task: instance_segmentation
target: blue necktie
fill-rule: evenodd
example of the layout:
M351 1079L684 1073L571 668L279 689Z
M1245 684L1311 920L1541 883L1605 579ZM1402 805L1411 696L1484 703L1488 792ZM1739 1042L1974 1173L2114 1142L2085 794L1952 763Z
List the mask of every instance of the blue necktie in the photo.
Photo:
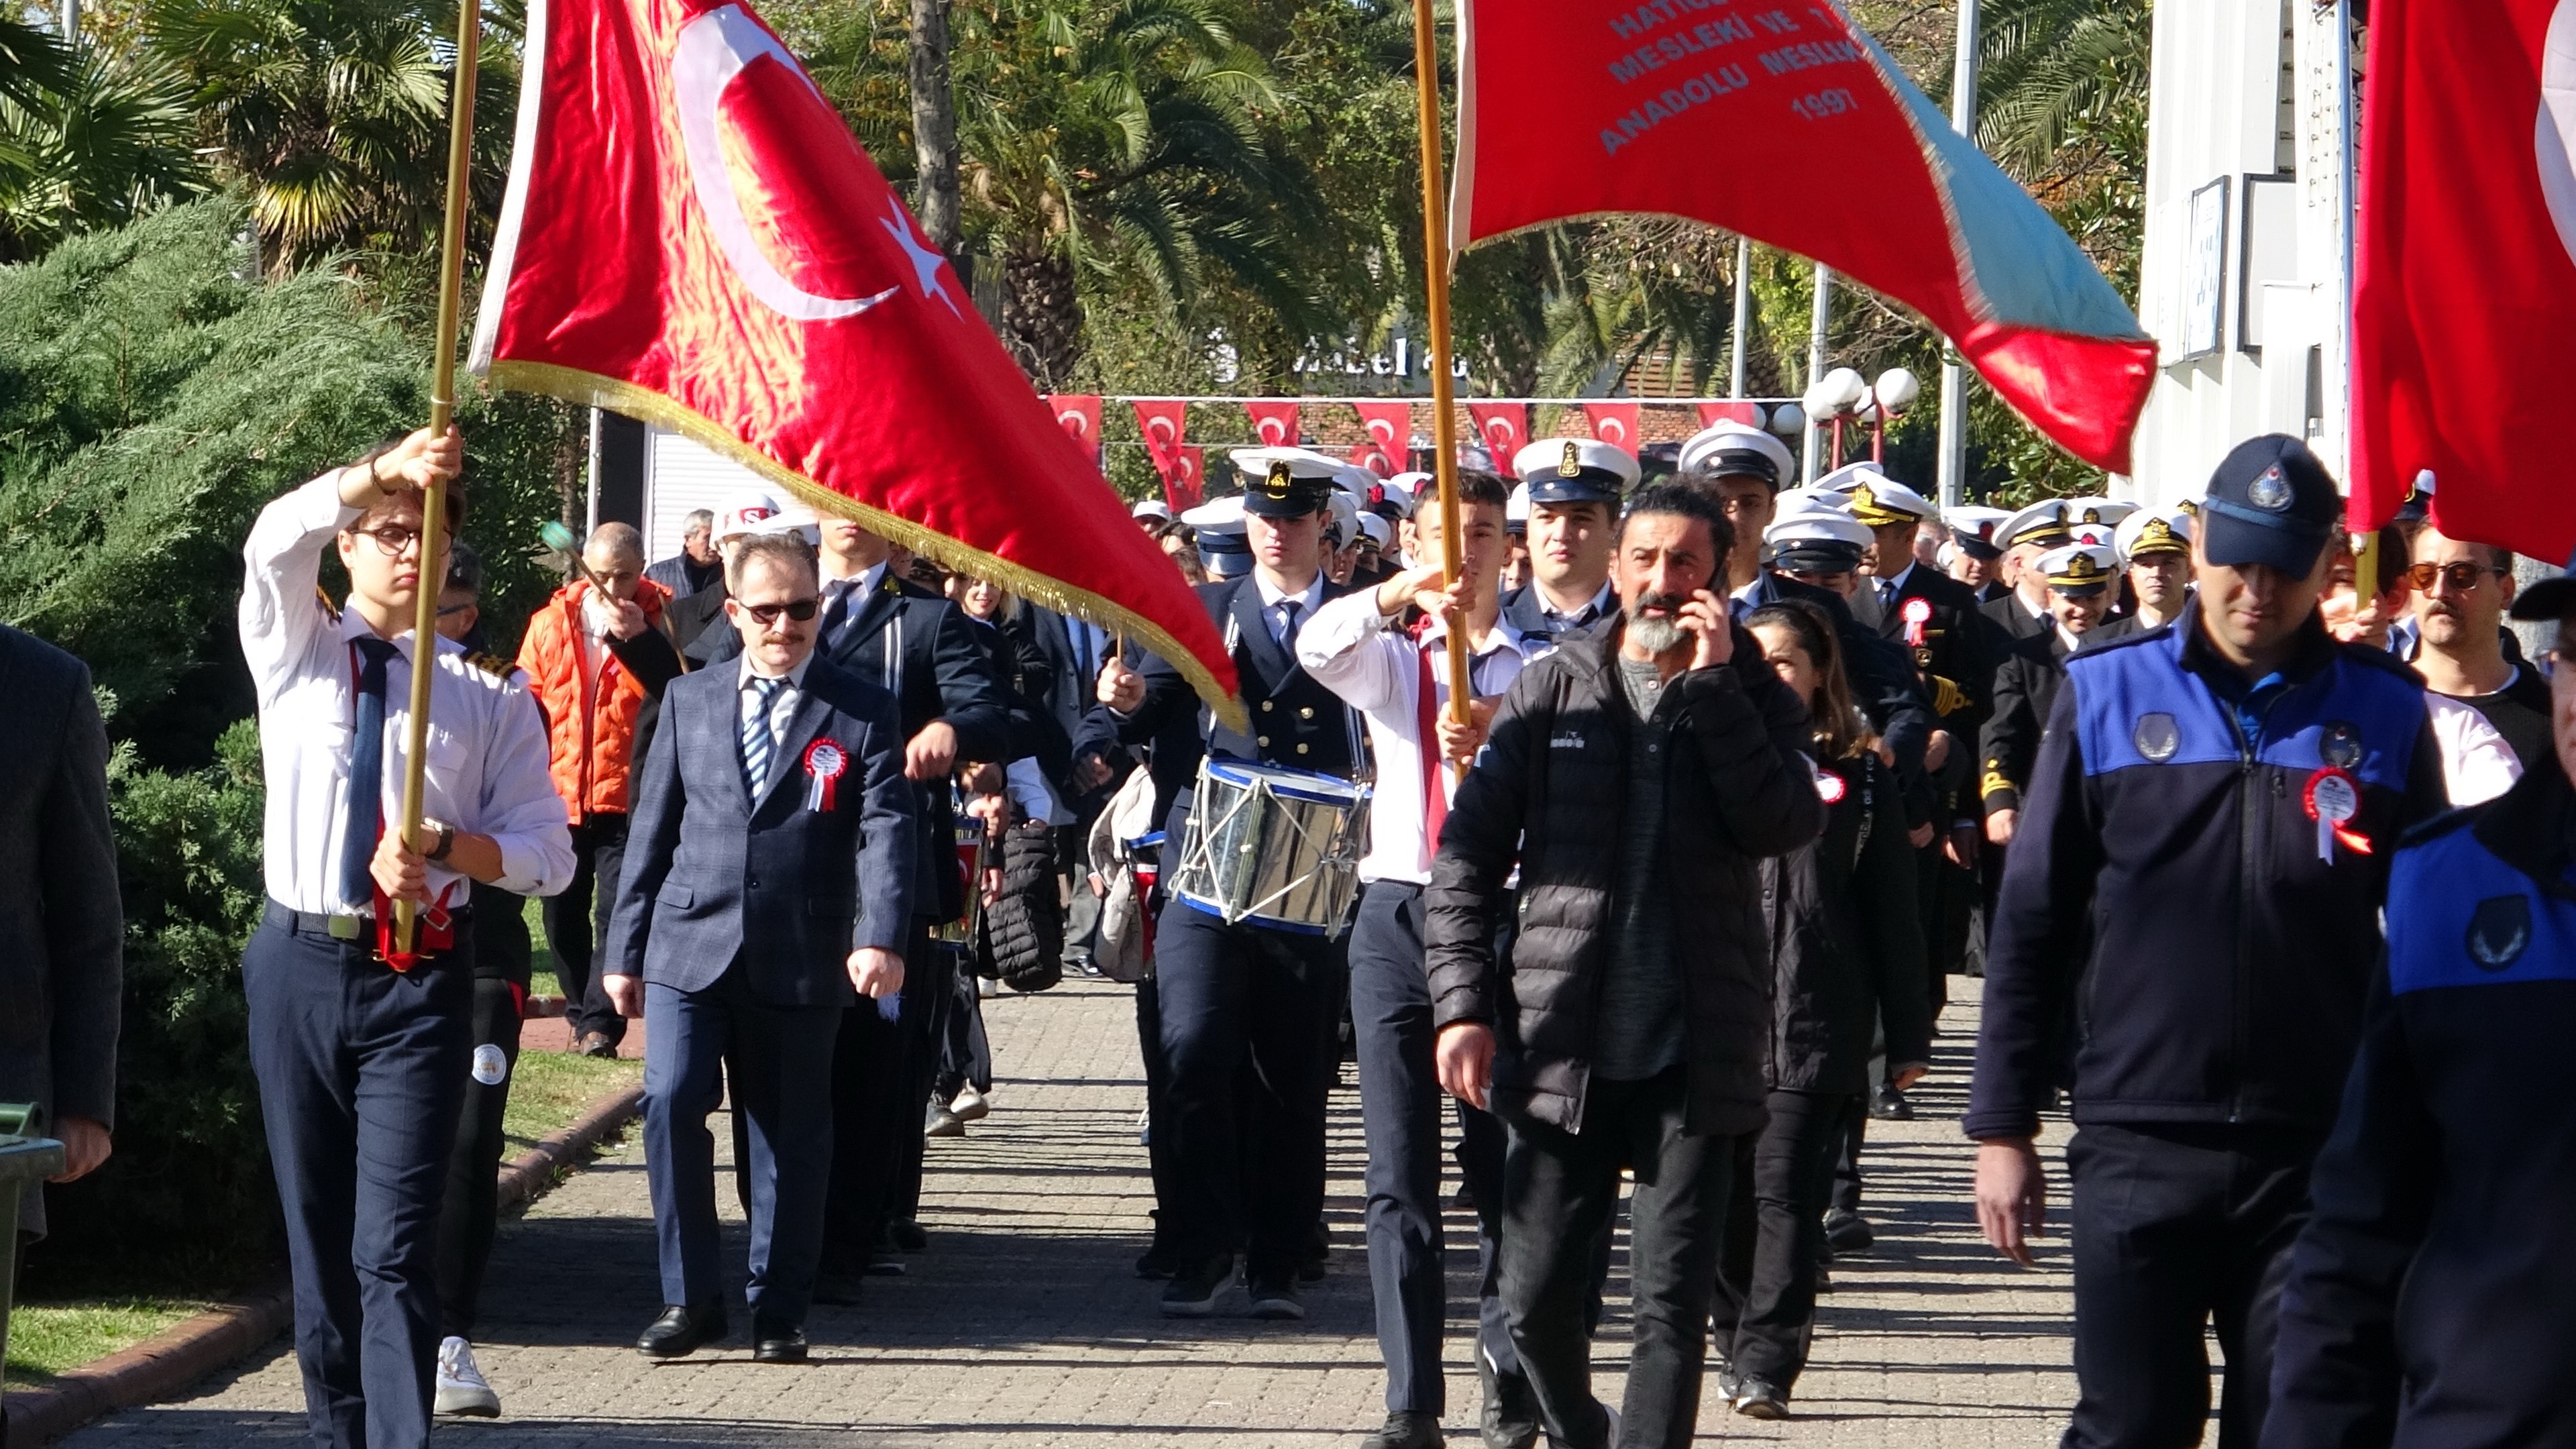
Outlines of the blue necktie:
M360 659L346 827L340 865L340 894L344 903L364 909L373 900L374 885L369 866L377 845L382 809L383 742L389 661L398 653L392 642L367 636L352 641Z
M1280 646L1287 652L1294 654L1298 630L1298 615L1301 609L1300 600L1285 600L1278 607L1281 612Z
M771 723L772 710L778 691L786 681L782 678L755 677L749 682L757 697L756 709L743 721L741 742L747 788L755 807L760 800L769 777L775 744Z
M828 583L824 590L830 595L817 630L816 647L818 652L829 653L836 632L849 616L852 596L858 591L858 580L847 580Z

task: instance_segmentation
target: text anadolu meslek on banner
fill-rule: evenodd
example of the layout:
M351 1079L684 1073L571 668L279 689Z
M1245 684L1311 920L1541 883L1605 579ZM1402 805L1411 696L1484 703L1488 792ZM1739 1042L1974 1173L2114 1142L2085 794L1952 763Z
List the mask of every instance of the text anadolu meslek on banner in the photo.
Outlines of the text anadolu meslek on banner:
M2114 472L2128 471L2130 438L2153 382L2158 350L2109 283L2028 194L1960 136L1833 0L1460 0L1460 95L1451 227L1452 251L1534 225L1605 213L1663 213L1701 221L1810 257L1919 310L2023 417L2080 458Z
M472 365L498 384L604 406L673 429L754 470L823 511L847 517L946 565L1133 636L1174 664L1213 705L1236 712L1234 667L1204 609L1030 386L833 107L748 6L723 0L531 0L515 151L475 339Z

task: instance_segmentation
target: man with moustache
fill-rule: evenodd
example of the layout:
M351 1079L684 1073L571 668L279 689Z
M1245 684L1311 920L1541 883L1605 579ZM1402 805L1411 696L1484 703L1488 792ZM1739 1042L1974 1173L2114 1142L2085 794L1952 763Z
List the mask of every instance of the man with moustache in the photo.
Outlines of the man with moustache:
M2412 613L2416 628L2410 660L2434 693L2453 699L2482 714L2526 766L2549 752L2550 682L2524 661L2502 621L2516 594L2510 551L2454 539L2428 524L2416 530L2406 582L2413 592Z

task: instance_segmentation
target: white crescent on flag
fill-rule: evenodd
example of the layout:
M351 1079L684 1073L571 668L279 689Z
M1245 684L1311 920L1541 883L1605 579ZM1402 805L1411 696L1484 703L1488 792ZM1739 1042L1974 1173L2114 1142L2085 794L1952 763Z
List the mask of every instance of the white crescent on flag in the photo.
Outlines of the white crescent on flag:
M736 5L701 14L680 28L671 61L673 101L695 192L721 253L754 297L780 314L799 321L823 321L858 315L897 294L899 286L862 298L828 298L798 287L769 260L754 238L721 146L718 111L726 88L755 61L768 56L778 62L773 70L794 78L818 105L829 106L788 52ZM901 228L901 239L910 245L909 227ZM938 288L934 278L925 289Z
M2537 168L2543 196L2570 258L2576 261L2576 159L2576 102L2576 0L2561 0L2552 15L2544 41L2535 142Z

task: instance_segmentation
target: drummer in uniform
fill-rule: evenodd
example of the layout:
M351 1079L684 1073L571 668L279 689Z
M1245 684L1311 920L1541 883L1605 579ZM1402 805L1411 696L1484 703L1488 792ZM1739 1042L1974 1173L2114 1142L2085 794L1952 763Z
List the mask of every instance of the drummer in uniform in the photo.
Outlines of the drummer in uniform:
M1313 1254L1323 1195L1327 1093L1338 1071L1337 1029L1344 987L1343 943L1326 933L1244 921L1232 924L1168 894L1156 922L1156 977L1161 1045L1168 1075L1151 1129L1169 1156L1175 1190L1157 1231L1174 1253L1175 1272L1160 1301L1165 1315L1195 1318L1213 1313L1243 1252L1252 1314L1273 1320L1304 1317L1297 1274ZM1364 729L1356 713L1296 663L1297 635L1324 602L1338 595L1320 568L1335 461L1299 448L1251 448L1230 455L1245 479L1242 501L1252 566L1249 575L1196 589L1233 659L1250 728L1236 729L1200 706L1180 673L1162 660L1114 661L1102 672L1098 694L1120 720L1122 738L1148 737L1191 710L1210 761L1260 762L1349 780L1365 769ZM1184 789L1167 819L1161 882L1173 882L1188 833L1193 795Z
M1504 598L1502 619L1521 634L1554 643L1588 630L1619 612L1609 580L1620 499L1642 476L1637 459L1625 450L1596 440L1557 437L1533 441L1514 455L1514 470L1526 489L1529 512L1527 534L1532 582Z

